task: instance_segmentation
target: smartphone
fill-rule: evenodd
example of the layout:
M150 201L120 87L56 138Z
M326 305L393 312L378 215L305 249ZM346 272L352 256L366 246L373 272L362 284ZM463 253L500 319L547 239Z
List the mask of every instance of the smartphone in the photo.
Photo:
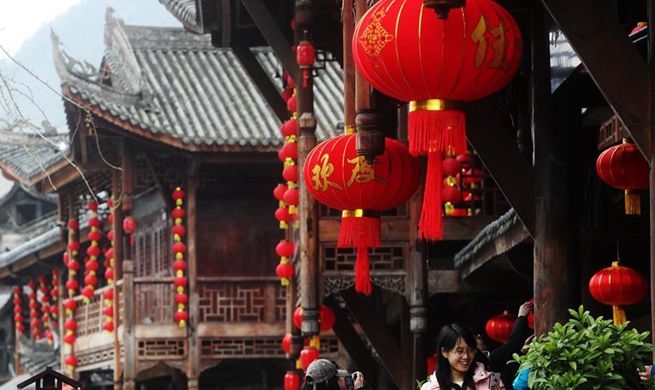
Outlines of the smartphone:
M490 375L489 380L489 389L494 390L500 389L501 375L501 374L496 372L492 372Z
M349 375L344 378L345 382L346 388L347 389L349 390L354 388L353 376Z

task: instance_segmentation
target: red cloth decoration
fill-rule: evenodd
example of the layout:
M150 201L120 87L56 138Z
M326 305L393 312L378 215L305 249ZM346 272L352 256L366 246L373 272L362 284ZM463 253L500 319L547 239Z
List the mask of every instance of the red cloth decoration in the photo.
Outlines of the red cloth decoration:
M609 148L602 152L598 158L596 164L596 170L601 180L612 187L625 191L625 213L629 215L637 215L641 214L641 208L640 195L634 190L644 189L649 187L649 164L634 144L629 143L624 139L623 143Z
M397 141L385 138L385 153L376 157L376 163L370 166L362 156L358 156L356 150L356 134L346 134L325 141L315 147L307 156L303 170L304 182L310 192L316 200L334 209L343 210L343 215L338 246L357 249L355 288L359 293L369 294L371 289L368 248L378 248L380 244L380 221L378 212L394 208L408 200L417 189L420 181L418 160L410 155L407 147Z
M516 315L510 314L506 311L503 314L493 317L487 321L485 328L487 335L492 339L501 343L507 342L515 323L517 318Z
M373 87L386 94L399 100L409 102L409 130L410 152L415 155L427 155L429 160L441 157L442 152L466 153L465 120L462 103L487 96L501 89L516 74L523 49L522 37L517 25L509 13L495 2L488 0L469 0L459 12L452 12L446 20L439 19L434 11L425 8L421 1L380 1L367 11L356 26L353 37L353 58L360 72ZM441 203L431 199L441 194L440 181L431 181L427 178L425 189L423 210L419 224L419 234L423 239L434 240L442 239ZM428 175L437 173L436 163L429 163Z
M626 321L625 311L621 306L632 305L642 300L646 297L649 287L648 282L645 277L635 270L621 265L616 260L612 265L599 271L590 279L589 286L589 290L593 298L604 304L613 306L613 315L615 325L620 325Z

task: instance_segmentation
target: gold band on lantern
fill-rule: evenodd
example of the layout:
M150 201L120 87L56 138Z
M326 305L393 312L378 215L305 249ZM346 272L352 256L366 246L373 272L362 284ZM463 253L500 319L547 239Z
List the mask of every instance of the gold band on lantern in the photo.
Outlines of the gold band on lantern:
M463 102L453 100L435 99L428 99L426 100L421 100L411 101L409 104L409 112L418 111L418 110L425 111L433 111L452 110L463 111L464 107Z
M379 217L380 215L379 211L375 211L360 209L356 209L352 210L343 210L342 212L342 216L343 218L350 217L354 217L358 218L365 217Z
M349 134L355 134L357 133L356 126L354 125L346 125L344 129L344 134L348 135Z

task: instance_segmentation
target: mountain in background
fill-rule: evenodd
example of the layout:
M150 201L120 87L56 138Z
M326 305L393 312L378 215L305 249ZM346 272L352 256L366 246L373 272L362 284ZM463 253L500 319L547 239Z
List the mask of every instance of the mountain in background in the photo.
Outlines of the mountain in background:
M61 131L66 129L66 123L62 99L56 94L61 92L60 80L53 63L53 49L50 35L52 29L59 37L65 51L77 60L88 62L96 68L100 65L104 48L104 30L106 9L111 6L115 11L114 16L122 19L129 25L136 25L170 27L181 27L180 23L156 0L85 0L71 8L47 25L42 26L35 35L26 41L15 56L16 60L30 70L41 80L47 83L55 92L10 60L0 61L0 73L9 80L14 90L12 94L23 116L36 126L42 127L42 123L46 117L50 124ZM4 85L0 84L0 125L0 129L8 127L8 123L16 123L18 116L15 107L6 107L8 99Z

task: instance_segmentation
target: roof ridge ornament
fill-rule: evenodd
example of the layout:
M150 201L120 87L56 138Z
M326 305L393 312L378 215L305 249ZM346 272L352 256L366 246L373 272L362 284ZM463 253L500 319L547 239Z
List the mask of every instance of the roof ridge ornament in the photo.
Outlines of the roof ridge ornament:
M105 59L111 70L113 85L130 94L136 94L142 91L145 87L145 83L143 79L141 70L126 33L123 28L124 24L123 19L113 17L114 9L108 6L105 14L106 19L104 36L105 48Z

